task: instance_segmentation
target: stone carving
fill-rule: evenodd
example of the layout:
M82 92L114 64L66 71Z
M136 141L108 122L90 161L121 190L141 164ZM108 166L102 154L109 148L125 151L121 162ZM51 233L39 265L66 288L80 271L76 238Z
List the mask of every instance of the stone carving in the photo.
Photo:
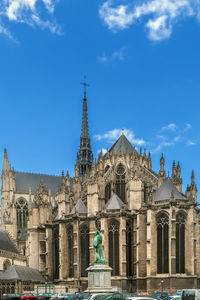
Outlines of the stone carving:
M35 194L34 199L35 203L38 205L47 204L48 198L48 191L43 181L41 179L40 184Z
M92 264L92 265L97 264L107 264L107 263L104 258L104 255L102 243L102 236L99 230L97 229L96 228L95 235L95 239L94 237L93 243L92 243L95 250L95 260Z

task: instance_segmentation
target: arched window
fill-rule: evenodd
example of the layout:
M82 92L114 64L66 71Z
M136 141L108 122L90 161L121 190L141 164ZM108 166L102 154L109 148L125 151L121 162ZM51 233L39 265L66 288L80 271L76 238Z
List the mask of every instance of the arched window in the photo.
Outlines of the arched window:
M26 228L27 228L27 222L28 210L28 206L26 200L21 198L21 199L18 200L16 204L17 221L17 228L21 230L21 229Z
M158 215L157 220L157 272L158 274L167 273L169 272L169 219L167 214L166 213L162 213Z
M125 184L125 170L124 166L120 163L117 167L116 174L116 193L120 199L124 202L126 201Z
M111 197L111 183L107 183L105 189L105 201L107 204L107 202Z
M11 265L11 263L8 259L4 261L3 265L3 269L4 271L8 269Z
M90 267L89 266L89 256L90 258L89 251L89 230L88 226L84 225L80 227L80 248L81 266L81 277L86 277L87 275L86 268Z
M133 276L133 228L132 223L131 221L127 221L126 226L126 262L127 260L126 270L127 276Z
M56 225L54 229L53 230L53 245L54 261L54 279L59 279L59 263L60 265L59 258L59 225Z
M73 277L74 275L74 258L73 249L74 245L73 232L73 226L71 225L70 224L67 228L67 234L68 250L68 263L69 277Z
M109 225L108 231L109 237L109 266L113 269L112 271L112 275L114 276L118 276L119 274L119 224L117 221L113 220Z
M176 217L176 273L185 273L185 215L181 213L178 213Z

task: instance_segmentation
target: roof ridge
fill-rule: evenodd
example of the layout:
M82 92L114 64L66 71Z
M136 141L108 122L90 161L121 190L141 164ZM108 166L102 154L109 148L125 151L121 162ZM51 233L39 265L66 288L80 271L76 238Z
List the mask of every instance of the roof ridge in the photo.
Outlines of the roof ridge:
M62 175L58 175L46 174L42 173L44 174L40 173L26 172L20 171L15 171L15 173L26 174L38 175L42 175L52 177L62 177Z

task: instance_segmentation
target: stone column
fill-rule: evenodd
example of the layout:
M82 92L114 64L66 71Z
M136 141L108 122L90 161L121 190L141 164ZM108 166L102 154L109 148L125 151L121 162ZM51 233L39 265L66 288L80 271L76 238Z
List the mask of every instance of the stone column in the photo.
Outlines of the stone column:
M169 221L169 246L171 243L171 251L170 253L169 251L169 273L172 274L176 274L176 214L175 207L172 206L171 211L171 222ZM171 226L170 226L170 222L171 224ZM170 231L170 227L171 227L171 229ZM169 249L170 250L170 246ZM171 253L171 255L170 254Z
M62 280L67 278L68 269L67 264L68 255L67 254L67 234L66 227L65 223L60 223L59 227L60 237L59 243L60 245L60 279Z
M95 232L96 228L95 221L93 218L91 221L90 219L89 226L89 243L90 259L90 263L94 261L95 259L95 253L94 249L92 245L93 239L94 241Z
M120 275L120 276L125 277L126 277L126 221L125 217L120 217L120 224L119 241L119 263L120 271L119 269Z
M107 218L102 218L101 221L101 232L103 240L102 243L104 250L104 255L105 259L108 263L109 265L109 257L108 242L108 225Z
M47 274L48 272L48 277L51 281L53 278L53 259L52 242L52 228L50 227L46 227L46 249L47 253L46 260L48 269Z
M74 222L74 278L79 279L80 275L80 265L79 248L79 223L78 219L75 219Z
M35 229L31 229L29 232L30 237L29 244L29 248L30 250L29 255L30 253L29 260L29 266L33 268L35 268L39 270L39 241L38 232L36 228Z
M152 254L152 249L151 232L151 224L152 212L153 211L149 210L147 212L147 221L146 223L147 227L147 231L146 248L147 264L147 276L150 276L151 274L151 267L152 261L151 263L152 256L151 258Z
M190 209L187 216L186 220L185 233L185 257L188 259L185 259L185 272L189 275L194 275L194 253L193 240L194 242L193 233L193 211L194 210Z

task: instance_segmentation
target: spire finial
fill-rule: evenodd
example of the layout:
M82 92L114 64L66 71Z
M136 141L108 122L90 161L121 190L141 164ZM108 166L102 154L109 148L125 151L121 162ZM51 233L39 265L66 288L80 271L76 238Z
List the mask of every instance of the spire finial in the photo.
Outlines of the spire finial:
M84 86L84 99L86 99L86 88L90 86L86 81L86 75L84 75L84 82L79 83Z

